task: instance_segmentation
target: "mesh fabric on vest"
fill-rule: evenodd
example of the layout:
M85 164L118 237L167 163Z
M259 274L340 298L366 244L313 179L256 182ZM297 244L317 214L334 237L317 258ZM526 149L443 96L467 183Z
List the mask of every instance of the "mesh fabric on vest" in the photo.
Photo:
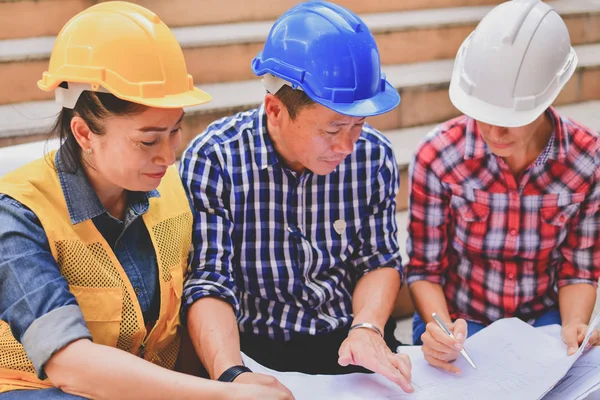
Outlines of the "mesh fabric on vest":
M5 321L0 321L0 349L2 349L2 357L0 357L0 368L4 368L26 372L35 373L32 363L26 355L23 347L12 335L9 325Z
M182 214L176 217L170 218L155 225L152 228L153 233L157 240L161 263L162 279L167 282L171 280L170 268L174 266L181 265L182 260L186 259L189 250L191 246L191 238L185 234L189 229L191 222L191 214Z
M96 288L117 287L123 288L123 312L117 345L119 349L130 352L135 341L135 335L140 329L137 320L134 305L126 289L121 276L101 243L93 243L86 246L82 241L60 241L56 243L57 255L57 262L61 269L61 273L71 285Z

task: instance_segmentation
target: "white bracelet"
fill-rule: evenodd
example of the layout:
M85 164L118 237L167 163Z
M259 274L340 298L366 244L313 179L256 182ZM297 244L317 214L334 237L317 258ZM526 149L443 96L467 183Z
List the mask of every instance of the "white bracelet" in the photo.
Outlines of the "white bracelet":
M383 339L384 336L379 328L372 324L371 323L363 322L364 323L359 323L354 325L350 327L349 332L349 334L352 330L362 328L368 329L373 331L380 335Z

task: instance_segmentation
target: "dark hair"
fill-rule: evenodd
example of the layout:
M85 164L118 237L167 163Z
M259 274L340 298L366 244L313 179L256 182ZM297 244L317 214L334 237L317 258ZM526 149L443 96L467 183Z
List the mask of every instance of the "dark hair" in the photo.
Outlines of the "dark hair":
M82 161L81 148L75 139L70 125L73 117L78 116L84 120L93 134L100 135L105 134L103 121L107 118L113 116L136 115L146 110L147 106L120 99L110 93L86 91L82 91L74 109L62 108L51 131L51 136L58 137L61 148L61 159L64 171L70 173L75 173L78 169ZM65 87L64 83L60 86Z
M303 91L294 89L287 85L284 85L275 95L285 106L287 109L291 120L294 120L298 114L302 109L315 104L315 102Z

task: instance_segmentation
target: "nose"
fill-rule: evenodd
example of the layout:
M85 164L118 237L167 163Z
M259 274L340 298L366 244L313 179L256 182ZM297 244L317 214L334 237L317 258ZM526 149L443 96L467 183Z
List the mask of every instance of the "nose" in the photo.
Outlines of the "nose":
M180 141L180 133L176 133L175 137L168 138L170 139L161 141L160 146L158 153L154 158L154 163L160 165L164 165L168 166L174 164L176 160L176 156L175 151L179 145Z
M349 134L340 135L339 140L335 143L332 149L335 153L344 154L342 155L346 156L350 154L354 151L354 146L358 138L355 139Z
M491 140L495 142L501 142L502 140L506 135L508 131L507 128L496 126L490 126L490 130L488 135Z

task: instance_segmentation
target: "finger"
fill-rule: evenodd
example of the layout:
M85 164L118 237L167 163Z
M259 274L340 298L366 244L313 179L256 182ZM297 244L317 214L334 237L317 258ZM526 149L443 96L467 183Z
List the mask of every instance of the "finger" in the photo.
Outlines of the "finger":
M578 325L577 328L577 337L578 345L580 345L583 341L587 332L588 326L586 325Z
M459 342L463 343L467 336L468 332L468 326L465 320L461 318L462 319L457 319L452 325L451 331L452 331L455 337Z
M407 378L410 383L412 376L412 368L411 364L410 359L407 355L394 354L390 354L389 359L391 363L396 369L400 371L401 374Z
M412 393L414 389L410 382L410 374L408 377L403 374L400 369L391 363L389 359L385 358L384 360L379 359L373 366L372 371L381 374L389 380L395 383L403 389L406 393Z
M436 359L426 356L425 359L428 363L435 367L446 371L455 374L461 374L461 369L456 366Z
M592 333L588 342L588 346L593 346L598 345L598 344L600 341L600 335L598 331L596 330L595 329L593 333Z
M575 329L570 329L568 328L563 330L562 335L564 341L567 346L567 352L568 356L572 355L573 354L577 351L578 346L577 335L577 330Z
M462 344L454 338L451 337L443 331L440 327L433 323L428 323L426 329L436 341L453 350L462 350ZM441 352L442 350L437 349Z
M338 359L338 363L339 365L344 367L353 364L351 365L355 365L352 352L350 346L344 343L343 343L338 353L339 358Z
M440 353L455 355L459 350L453 347L450 347L438 341L436 337L427 332L422 336L423 347L429 347ZM458 343L457 341L453 343Z
M422 347L423 354L437 359L441 361L447 362L454 361L457 357L458 359L458 353L454 354L451 354L439 352L430 347L426 346Z

